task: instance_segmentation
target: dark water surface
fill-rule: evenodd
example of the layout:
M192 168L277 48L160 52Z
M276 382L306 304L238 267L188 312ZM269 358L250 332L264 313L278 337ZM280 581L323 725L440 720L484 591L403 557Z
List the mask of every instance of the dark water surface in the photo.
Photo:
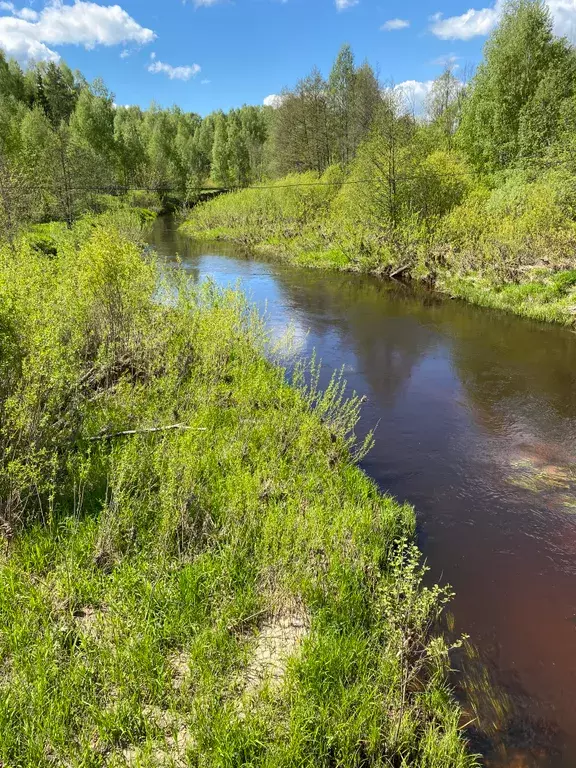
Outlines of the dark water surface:
M452 606L457 631L468 633L480 656L468 667L468 687L482 689L488 680L494 684L498 701L493 709L481 695L476 711L469 691L465 707L480 714L478 746L483 748L487 765L576 767L576 335L572 332L422 294L368 277L319 272L248 257L231 245L198 243L178 235L173 220L164 217L157 221L149 242L169 261L178 253L185 268L197 281L209 276L219 284L241 283L244 290L265 311L269 326L280 335L291 322L298 351L308 357L315 349L322 362L322 382L343 367L350 388L365 396L359 433L375 428L375 445L362 467L385 489L416 506L422 546L435 579L452 584L457 596Z

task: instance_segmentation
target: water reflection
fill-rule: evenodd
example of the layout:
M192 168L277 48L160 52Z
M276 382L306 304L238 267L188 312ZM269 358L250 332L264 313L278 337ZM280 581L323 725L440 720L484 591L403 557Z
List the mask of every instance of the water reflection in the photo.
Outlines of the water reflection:
M267 322L277 335L293 322L302 354L316 353L322 361L322 382L344 367L350 388L367 397L359 432L377 428L375 447L363 467L383 488L416 505L424 550L435 576L453 584L457 593L454 609L457 630L469 632L481 656L468 662L468 679L479 690L487 690L486 676L507 691L510 700L496 712L488 700L478 702L482 722L496 721L490 737L492 765L576 766L576 501L576 336L567 330L542 326L364 277L300 270L277 262L251 259L232 246L197 244L181 237L166 220L158 222L150 241L169 259L179 252L185 268L198 280L209 275L223 285L241 280L245 290L267 312Z

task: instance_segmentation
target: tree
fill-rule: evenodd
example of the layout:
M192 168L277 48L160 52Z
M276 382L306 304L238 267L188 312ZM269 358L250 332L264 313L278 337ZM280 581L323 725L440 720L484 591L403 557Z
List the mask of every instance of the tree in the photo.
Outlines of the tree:
M560 119L564 103L572 97L576 80L576 57L573 50L566 47L566 51L545 71L532 97L524 106L520 115L518 134L518 149L520 157L528 165L542 157L555 140L560 129Z
M238 112L242 127L243 134L249 156L250 176L254 179L261 179L264 174L265 154L265 147L268 137L268 123L263 108L251 106L243 106Z
M56 189L55 185L56 169L56 138L50 122L41 108L37 106L25 113L20 126L21 162L26 165L29 177L34 179L37 192L31 212L32 218L42 219L57 215L56 206Z
M30 219L33 198L35 193L32 180L26 172L26 168L8 160L4 153L0 152L0 231L11 247L15 249L15 239L19 231Z
M121 184L127 187L138 185L144 182L144 170L146 163L146 152L143 134L142 114L138 106L128 108L116 108L114 114L114 144L117 172Z
M11 97L17 101L24 102L26 97L25 82L22 70L18 63L14 60L6 61L4 54L0 49L0 98L6 98Z
M72 128L79 140L83 141L99 155L105 162L112 163L114 148L114 112L113 97L107 90L101 80L96 80L92 86L82 89L78 98L72 118L70 122Z
M527 107L534 98L545 75L554 67L563 68L569 50L565 40L554 39L550 12L540 0L510 0L505 7L500 24L489 39L484 50L485 60L479 67L471 85L470 93L465 101L459 135L461 145L480 169L495 170L506 167L515 162L521 153L520 138L520 126Z
M355 99L356 73L353 53L349 45L345 43L340 50L330 73L328 81L328 94L331 123L332 150L331 154L334 161L346 164L351 158L354 150L353 129L353 110Z
M238 186L244 186L248 184L250 177L250 157L245 136L240 117L238 114L232 114L228 119L228 143L227 148L229 176L233 185Z
M145 114L143 124L143 133L146 150L146 186L157 189L167 187L170 181L171 155L171 143L173 132L171 123L167 112L160 109L153 103Z
M280 104L275 113L273 131L273 150L275 157L275 171L282 174L287 172L312 170L322 173L330 163L330 126L327 89L327 85L318 70L314 69L309 76L298 82L294 91L286 91L282 93Z
M451 149L453 137L457 129L460 115L462 88L462 83L455 77L452 66L448 66L439 78L435 80L427 100L427 117L438 131L448 149Z
M382 101L380 85L372 67L365 61L355 72L351 122L351 137L353 153L355 154L359 146L368 134L374 122Z
M212 177L215 182L223 186L229 186L231 181L230 172L229 155L228 132L227 120L223 113L218 113L215 119L214 141L212 151Z
M55 129L64 121L68 123L75 109L78 93L72 71L63 63L57 64L50 62L39 69L40 76L38 81L41 88L41 94L40 98L41 104Z
M411 118L401 114L401 95L396 89L389 89L383 96L379 112L368 139L361 147L352 170L352 179L365 182L368 178L371 183L360 183L345 191L346 203L357 215L357 220L372 228L373 232L379 232L392 241L401 222L402 212L409 197L410 181L402 171L402 162L405 158L405 152L415 132L415 125Z

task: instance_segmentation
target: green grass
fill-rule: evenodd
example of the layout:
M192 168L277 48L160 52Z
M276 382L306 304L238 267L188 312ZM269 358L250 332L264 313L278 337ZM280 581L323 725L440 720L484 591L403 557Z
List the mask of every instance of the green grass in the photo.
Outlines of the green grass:
M449 592L423 586L417 551L408 543L414 534L414 510L382 495L355 463L369 445L358 445L353 435L360 401L343 399L343 383L336 379L324 394L317 391L315 371L298 370L292 383L262 354L266 336L261 320L239 292L192 286L182 274L164 277L153 258L143 258L125 219L118 225L111 216L79 222L73 230L54 234L57 253L48 256L25 239L17 253L0 248L0 484L2 539L0 558L0 763L13 768L132 766L420 766L428 768L464 768L475 764L459 727L460 713L447 684L448 648L433 628ZM179 425L170 430L118 436L117 432Z
M574 269L544 276L537 280L524 282L499 285L479 274L456 275L449 273L442 274L437 285L438 290L480 306L507 311L530 319L570 326L576 322L576 291L574 287Z

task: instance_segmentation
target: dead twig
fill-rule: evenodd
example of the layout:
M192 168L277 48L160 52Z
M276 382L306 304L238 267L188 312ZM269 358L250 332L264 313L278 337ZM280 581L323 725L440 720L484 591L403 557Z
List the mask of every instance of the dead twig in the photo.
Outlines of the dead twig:
M107 433L90 437L88 441L94 441L110 439L123 436L129 436L139 434L154 433L164 431L180 429L186 430L207 431L207 428L193 427L182 424L175 424L164 426L120 431L113 433Z
M393 279L407 271L413 265L410 263L408 263L401 266L395 270L390 274L390 278Z

